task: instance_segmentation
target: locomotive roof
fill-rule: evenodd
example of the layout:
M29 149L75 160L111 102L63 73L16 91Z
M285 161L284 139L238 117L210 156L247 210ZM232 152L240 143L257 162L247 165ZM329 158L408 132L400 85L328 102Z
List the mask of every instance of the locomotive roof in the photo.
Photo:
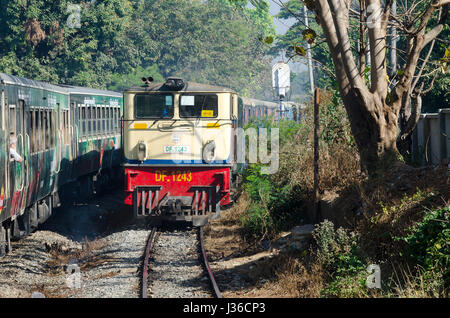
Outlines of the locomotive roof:
M89 95L108 96L122 98L123 94L117 92L105 90L95 89L91 88L81 87L69 85L59 85L62 87L68 90L69 93L72 94Z
M125 92L159 92L157 91L164 92L181 92L179 93L194 92L192 93L198 92L231 93L236 93L232 89L224 87L198 83L194 82L190 82L186 81L183 89L174 91L167 88L164 83L156 83L148 85L133 87L125 90Z
M2 73L0 73L0 79L2 83L21 86L47 90L60 93L63 94L68 94L68 90L60 86L52 84L34 80L24 78L16 76L9 75Z

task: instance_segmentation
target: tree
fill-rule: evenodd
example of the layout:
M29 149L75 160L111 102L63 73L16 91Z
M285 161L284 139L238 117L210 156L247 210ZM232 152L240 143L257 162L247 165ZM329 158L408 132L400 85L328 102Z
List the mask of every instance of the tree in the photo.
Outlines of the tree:
M437 37L447 24L449 0L404 1L395 15L391 10L393 0L377 0L303 0L309 10L315 13L316 19L322 30L332 58L340 94L351 124L352 131L360 154L362 169L371 176L376 176L383 169L400 160L399 146L411 134L419 118L421 106L421 96L426 90L421 79ZM386 43L387 31L393 25L404 39L403 61L395 78L388 78L387 66L387 56L389 49ZM356 39L351 36L356 26L360 36ZM366 77L365 70L370 70Z
M241 11L224 0L195 1L189 0L119 0L76 1L68 0L55 1L45 0L1 0L0 20L0 71L8 74L57 83L118 90L140 84L143 76L152 76L159 81L170 75L179 75L188 80L232 87L240 93L255 97L262 86L270 87L270 60L266 55L270 48L257 39L274 33L268 9L245 9Z

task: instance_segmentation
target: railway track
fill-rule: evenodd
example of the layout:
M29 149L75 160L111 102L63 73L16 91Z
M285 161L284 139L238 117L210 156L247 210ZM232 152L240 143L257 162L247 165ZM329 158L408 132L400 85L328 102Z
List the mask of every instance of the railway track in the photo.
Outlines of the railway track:
M222 295L219 289L208 261L206 251L204 247L203 231L203 227L199 227L199 235L200 245L202 257L203 264L208 274L209 279L216 298L222 298Z
M156 227L152 227L148 236L147 242L145 250L142 264L141 277L141 283L140 298L148 298L149 296L148 289L149 291L149 273L151 265L149 260L151 255L156 252L154 250L159 236L165 234L165 232ZM207 294L211 294L214 298L222 298L222 295L215 280L214 276L209 264L207 257L206 251L204 245L203 235L203 231L201 227L198 230L197 234L199 257L198 257L201 261L204 272L206 272L210 287L211 287ZM157 269L157 265L154 266L153 270ZM164 252L169 253L171 252L165 251L161 251ZM182 249L181 245L178 249ZM183 278L178 278L181 280Z
M153 227L148 238L146 247L144 257L142 272L141 294L141 298L148 298L147 292L148 290L148 279L149 261L150 253L156 239L157 227Z

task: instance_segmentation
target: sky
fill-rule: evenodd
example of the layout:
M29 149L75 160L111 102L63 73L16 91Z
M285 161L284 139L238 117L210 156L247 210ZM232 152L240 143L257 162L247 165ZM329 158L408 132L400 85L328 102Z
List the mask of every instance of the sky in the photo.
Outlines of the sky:
M274 23L276 30L278 34L283 34L288 30L289 26L295 23L295 19L285 20L281 20L274 18ZM270 13L274 16L279 13L280 9L280 5L278 4L271 0L269 0L270 8Z
M295 23L296 19L294 18L287 20L280 20L276 18L273 19L275 20L273 20L277 34L283 34L288 30L289 26L290 26ZM279 14L280 8L279 1L268 0L270 7L269 11L272 16L275 16L278 12ZM292 71L297 72L302 72L307 70L306 64L302 63L289 63ZM279 57L275 59L274 58L274 62L277 62L283 59ZM281 2L287 2L285 1L281 0L283 1Z

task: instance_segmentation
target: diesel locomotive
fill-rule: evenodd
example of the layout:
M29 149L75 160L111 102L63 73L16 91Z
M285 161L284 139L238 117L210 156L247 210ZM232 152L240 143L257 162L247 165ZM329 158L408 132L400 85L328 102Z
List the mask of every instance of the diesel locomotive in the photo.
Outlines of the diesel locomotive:
M221 207L231 204L230 190L235 182L236 173L244 166L237 159L238 155L239 135L235 133L237 128L242 128L251 117L274 116L280 118L279 104L239 98L236 92L228 88L185 81L180 78L171 77L162 83L153 83L152 78L144 78L144 85L127 89L124 93L123 145L124 145L125 205L132 209L135 217L148 216L164 220L176 220L192 222L196 226L202 226L212 219L219 218Z
M54 85L0 73L0 89L1 93L0 114L0 256L11 249L10 241L28 234L51 215L53 208L59 206L64 196L72 197L74 193L83 196L89 196L95 189L99 189L113 179L120 180L123 176L120 171L123 158L121 146L121 130L120 121L123 105L123 95L119 93L71 86Z

